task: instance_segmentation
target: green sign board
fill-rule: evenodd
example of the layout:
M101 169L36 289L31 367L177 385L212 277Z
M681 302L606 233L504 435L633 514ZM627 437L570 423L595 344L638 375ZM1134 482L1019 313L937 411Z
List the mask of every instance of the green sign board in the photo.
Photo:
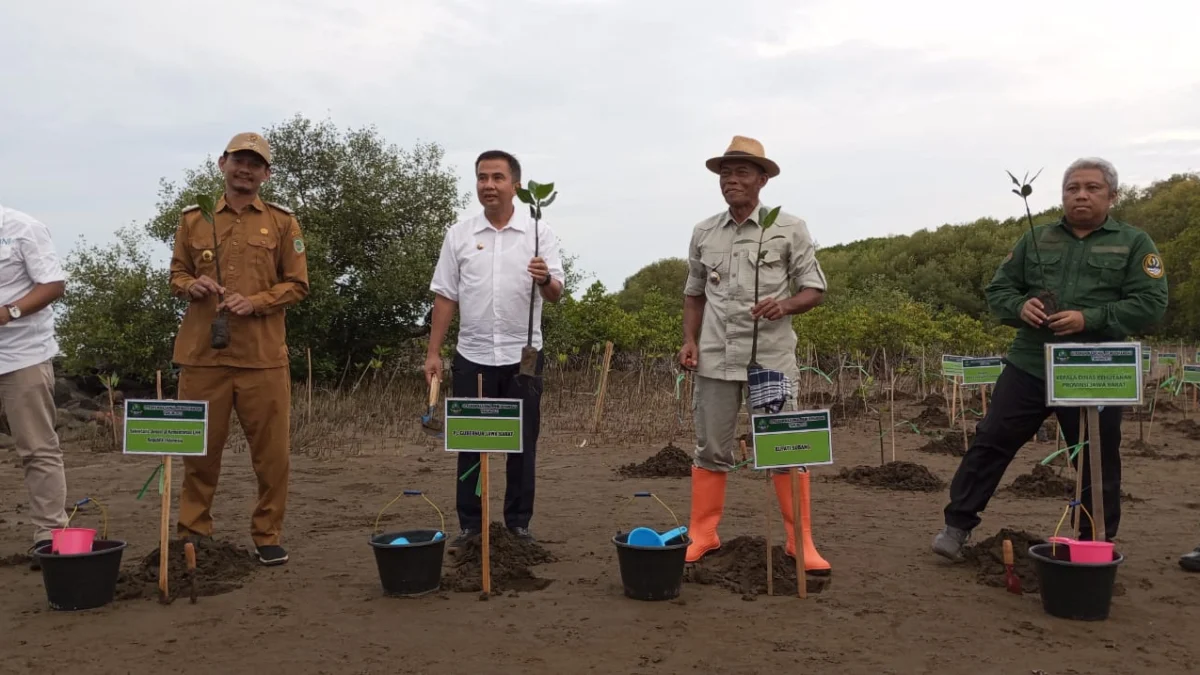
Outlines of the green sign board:
M1178 354L1171 352L1160 352L1158 355L1158 363L1161 365L1175 366L1178 359Z
M784 468L833 464L830 414L828 410L818 410L756 415L752 416L753 441L755 469Z
M970 358L963 358L962 364L963 376L963 385L967 386L980 385L994 385L1004 367L1002 357Z
M148 400L126 399L124 406L124 435L123 454L166 456L206 456L207 444L208 403L202 401Z
M1144 349L1142 353L1142 369L1143 373L1148 374L1151 372L1152 364L1152 349Z
M942 360L942 373L944 377L954 378L963 376L963 361L965 357L952 355L943 355Z
M521 453L523 449L523 408L521 399L477 398L446 398L444 411L445 427L445 450L456 452Z
M1184 383L1200 385L1200 365L1185 365L1184 368L1183 379Z
M1137 343L1100 343L1096 344L1062 343L1046 345L1046 361L1047 404L1053 406L1091 406L1140 404L1142 400L1141 344Z

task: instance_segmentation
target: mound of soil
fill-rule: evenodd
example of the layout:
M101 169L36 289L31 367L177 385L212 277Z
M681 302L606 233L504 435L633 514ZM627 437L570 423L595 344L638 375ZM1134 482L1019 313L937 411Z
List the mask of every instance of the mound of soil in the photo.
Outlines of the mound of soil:
M848 422L863 415L867 409L861 397L855 396L848 398L829 407L831 421L834 427L843 426Z
M943 429L949 427L949 418L947 412L936 407L928 406L917 417L910 420L921 429Z
M527 542L518 538L499 522L491 522L489 535L491 590L493 595L507 591L524 592L542 590L551 584L552 580L536 577L530 568L534 566L557 561L555 556L536 542ZM458 592L471 592L478 593L482 591L482 539L478 537L469 541L452 556L454 566L442 577L442 588Z
M740 536L722 543L721 549L708 555L685 569L684 581L704 585L716 585L742 595L744 599L751 600L758 595L765 595L767 591L766 560L766 543L763 537ZM798 591L795 559L786 555L784 543L772 546L772 561L773 591L775 595L796 595ZM829 585L829 577L810 577L806 575L807 593L819 593Z
M25 554L14 554L4 557L0 557L0 568L18 566L27 566L32 560L32 556Z
M940 407L944 408L947 404L947 400L940 394L932 393L923 398L920 404L927 407Z
M1186 436L1190 440L1200 440L1200 425L1189 419L1165 424Z
M919 451L934 454L948 454L957 457L961 457L965 455L963 439L963 435L961 431L950 431L918 448ZM971 433L968 438L968 442L973 441L975 434Z
M1023 593L1037 593L1039 589L1038 579L1033 560L1028 554L1029 547L1046 541L1025 531L1015 531L1004 527L996 535L964 548L963 556L968 564L977 570L976 576L978 583L988 586L1006 588L1005 577L1006 573L1003 561L1003 539L1011 540L1014 556L1014 572L1020 579Z
M853 468L843 468L835 479L858 485L878 487L895 490L930 492L939 491L945 487L945 483L924 466L913 462L895 461L879 466L860 465Z
M1018 476L1006 490L1019 497L1032 499L1047 498L1063 499L1074 496L1075 486L1075 479L1062 476L1048 466L1037 464L1030 473Z
M197 596L213 596L231 592L242 587L242 581L259 569L259 565L248 549L208 538L198 538L196 542L196 574ZM117 600L127 600L158 597L159 562L160 548L155 548L152 552L140 560L132 570L122 570L119 577L115 596ZM187 579L187 566L183 540L176 539L169 542L168 557L168 577L169 589L172 599L189 598L191 586Z
M1155 400L1152 404L1154 410L1160 413L1170 413L1179 412L1181 409L1169 400Z
M692 458L687 452L672 444L668 444L657 453L640 464L632 463L621 466L616 470L618 474L624 477L653 478L663 477L682 478L691 476Z

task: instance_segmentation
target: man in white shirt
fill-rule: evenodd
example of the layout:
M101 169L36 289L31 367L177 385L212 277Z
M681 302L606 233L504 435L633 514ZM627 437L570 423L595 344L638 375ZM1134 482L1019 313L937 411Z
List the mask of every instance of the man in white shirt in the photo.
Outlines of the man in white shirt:
M34 527L34 550L51 543L51 530L67 525L65 472L58 437L55 431L54 376L51 360L58 352L54 331L54 316L47 306L64 295L65 277L47 227L27 214L0 205L0 402L5 410L24 472L24 479L30 498L30 518ZM40 569L35 558L32 569Z
M496 150L481 153L476 162L477 195L484 211L452 225L447 231L430 287L435 295L425 372L427 381L442 377L441 347L456 310L460 314L460 325L452 369L452 393L458 397L477 397L477 376L482 373L485 398L521 398L524 410L523 453L507 455L504 518L506 526L519 538L532 541L529 525L533 512L536 446L539 433L543 367L541 315L543 301L556 302L562 297L565 279L557 239L545 221L536 226L525 208L516 208L513 201L521 181L521 167L515 156ZM483 525L480 498L475 493L476 473L457 483L457 509L461 532L451 545L456 547L479 534ZM539 351L535 378L519 376L520 355L527 342L530 298L536 281L532 344ZM478 453L459 453L457 477L469 473L479 460ZM534 256L536 242L540 256Z

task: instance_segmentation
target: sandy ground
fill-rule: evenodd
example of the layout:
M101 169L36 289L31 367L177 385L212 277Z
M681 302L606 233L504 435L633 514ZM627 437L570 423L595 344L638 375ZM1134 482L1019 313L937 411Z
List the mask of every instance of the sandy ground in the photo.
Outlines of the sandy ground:
M4 673L457 673L979 673L1016 674L1183 673L1200 671L1200 577L1179 570L1176 559L1200 540L1200 497L1197 462L1125 454L1125 490L1143 501L1127 504L1117 547L1128 557L1118 574L1119 592L1106 623L1070 622L1044 614L1037 593L1016 596L979 582L974 568L946 563L928 550L948 491L892 491L829 479L842 468L880 463L875 421L860 420L835 430L835 465L814 471L814 526L819 548L835 569L829 587L807 598L744 596L718 586L685 583L678 600L648 604L623 597L612 534L623 520L666 527L670 517L645 502L618 513L617 505L636 490L653 490L686 521L690 493L686 478L622 479L615 469L651 457L666 442L629 436L621 446L546 435L540 450L538 499L533 531L558 560L533 569L551 584L541 590L501 594L481 603L478 593L443 591L417 599L383 597L368 538L378 511L401 489L424 489L453 522L453 459L436 449L414 445L363 456L323 459L295 456L285 543L293 558L287 566L256 570L234 591L165 606L148 597L118 601L99 610L68 614L48 609L40 575L17 565L0 566L0 646ZM123 568L131 570L157 546L158 497L134 498L153 466L152 462L72 448L66 454L71 499L94 495L111 508L113 536L129 541ZM228 456L215 510L219 540L246 546L254 483L246 453ZM1062 500L1020 498L1002 489L993 500L975 539L983 539L1006 527L1048 536L1062 513ZM763 534L767 488L761 477L745 469L732 476L722 537ZM24 490L13 453L0 466L0 556L23 552L29 543ZM905 431L897 436L897 459L921 464L948 483L958 459L914 450L930 439ZM436 525L436 517L424 502L405 500L384 518L387 528ZM1199 449L1183 433L1156 422L1155 443L1166 456ZM1006 486L1053 450L1053 444L1032 443L1015 461L1001 485ZM494 468L493 516L499 518L503 474ZM1126 421L1126 442L1137 436L1137 422ZM782 541L782 526L775 515L775 543Z

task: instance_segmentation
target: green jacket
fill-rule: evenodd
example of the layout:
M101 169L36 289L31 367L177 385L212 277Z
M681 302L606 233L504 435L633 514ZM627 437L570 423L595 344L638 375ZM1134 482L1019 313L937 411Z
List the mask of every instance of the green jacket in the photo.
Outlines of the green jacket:
M1048 342L1101 342L1122 341L1149 328L1164 316L1168 299L1168 285L1161 257L1149 234L1110 217L1101 226L1082 239L1077 238L1064 220L1036 227L1037 247L1046 277L1044 281L1038 267L1030 232L1025 233L999 268L986 289L987 300L993 313L1005 324L1019 329L1008 353L1008 360L1015 366L1039 378L1045 378L1044 344ZM1081 310L1085 320L1084 332L1058 338L1049 328L1035 329L1020 319L1020 311L1025 302L1045 288L1057 293L1058 310Z

